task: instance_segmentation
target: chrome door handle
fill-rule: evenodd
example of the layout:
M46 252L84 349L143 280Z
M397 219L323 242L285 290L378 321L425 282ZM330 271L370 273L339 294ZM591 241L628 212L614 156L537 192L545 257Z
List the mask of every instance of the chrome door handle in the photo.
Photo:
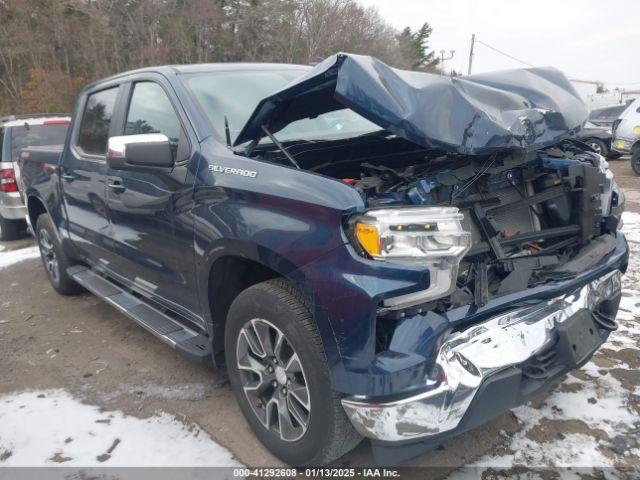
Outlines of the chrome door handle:
M61 177L64 181L69 182L69 183L74 181L75 180L75 176L68 174L62 174Z
M117 193L121 193L125 191L127 187L123 186L120 182L113 182L107 184L107 187L111 190Z

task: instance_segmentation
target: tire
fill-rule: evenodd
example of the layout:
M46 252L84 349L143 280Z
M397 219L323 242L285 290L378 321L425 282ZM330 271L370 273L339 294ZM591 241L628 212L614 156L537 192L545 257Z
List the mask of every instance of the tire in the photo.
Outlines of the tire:
M332 391L322 341L311 315L300 293L284 279L274 279L255 285L241 292L230 307L225 328L225 355L231 386L248 423L262 443L276 456L288 464L296 466L324 465L340 457L355 447L362 439L350 423L340 402L341 396ZM263 338L270 338L271 342L257 340L256 332L260 332ZM279 409L282 405L285 418L281 427ZM269 345L280 345L270 349Z
M609 149L606 144L602 141L598 139L594 138L590 138L583 141L599 154L606 158L609 153Z
M24 234L26 230L26 226L24 221L18 220L14 220L6 219L0 216L0 241L6 241L15 240L21 238Z
M43 214L38 217L36 224L36 237L40 251L42 262L49 280L54 289L62 295L74 295L82 292L83 288L65 273L67 269L75 263L67 256L63 250L52 222L51 217L47 214Z
M640 176L640 148L636 148L632 153L631 160L631 166L633 170L636 175Z

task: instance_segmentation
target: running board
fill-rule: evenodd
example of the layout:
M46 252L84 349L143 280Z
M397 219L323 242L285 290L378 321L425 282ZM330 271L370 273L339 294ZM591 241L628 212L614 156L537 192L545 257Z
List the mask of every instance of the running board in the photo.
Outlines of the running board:
M67 268L67 274L82 286L95 295L114 307L153 334L172 347L181 354L192 360L204 362L211 360L211 343L207 337L189 329L180 323L141 300L93 271L85 266L78 265Z

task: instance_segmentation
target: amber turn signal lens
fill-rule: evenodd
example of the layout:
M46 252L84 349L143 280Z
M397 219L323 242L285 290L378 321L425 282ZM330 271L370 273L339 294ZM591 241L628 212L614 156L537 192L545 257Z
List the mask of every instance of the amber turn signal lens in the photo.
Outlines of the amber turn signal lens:
M356 232L356 236L361 246L372 256L380 255L380 244L378 228L375 226L361 223L357 223L355 231Z

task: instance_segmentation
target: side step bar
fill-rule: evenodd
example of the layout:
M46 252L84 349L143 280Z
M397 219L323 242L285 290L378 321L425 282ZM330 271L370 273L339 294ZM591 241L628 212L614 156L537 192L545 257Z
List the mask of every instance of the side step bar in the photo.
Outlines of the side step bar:
M190 329L104 278L85 266L78 265L67 268L68 275L89 291L117 309L169 345L181 354L192 360L204 362L211 360L211 343L207 337Z

